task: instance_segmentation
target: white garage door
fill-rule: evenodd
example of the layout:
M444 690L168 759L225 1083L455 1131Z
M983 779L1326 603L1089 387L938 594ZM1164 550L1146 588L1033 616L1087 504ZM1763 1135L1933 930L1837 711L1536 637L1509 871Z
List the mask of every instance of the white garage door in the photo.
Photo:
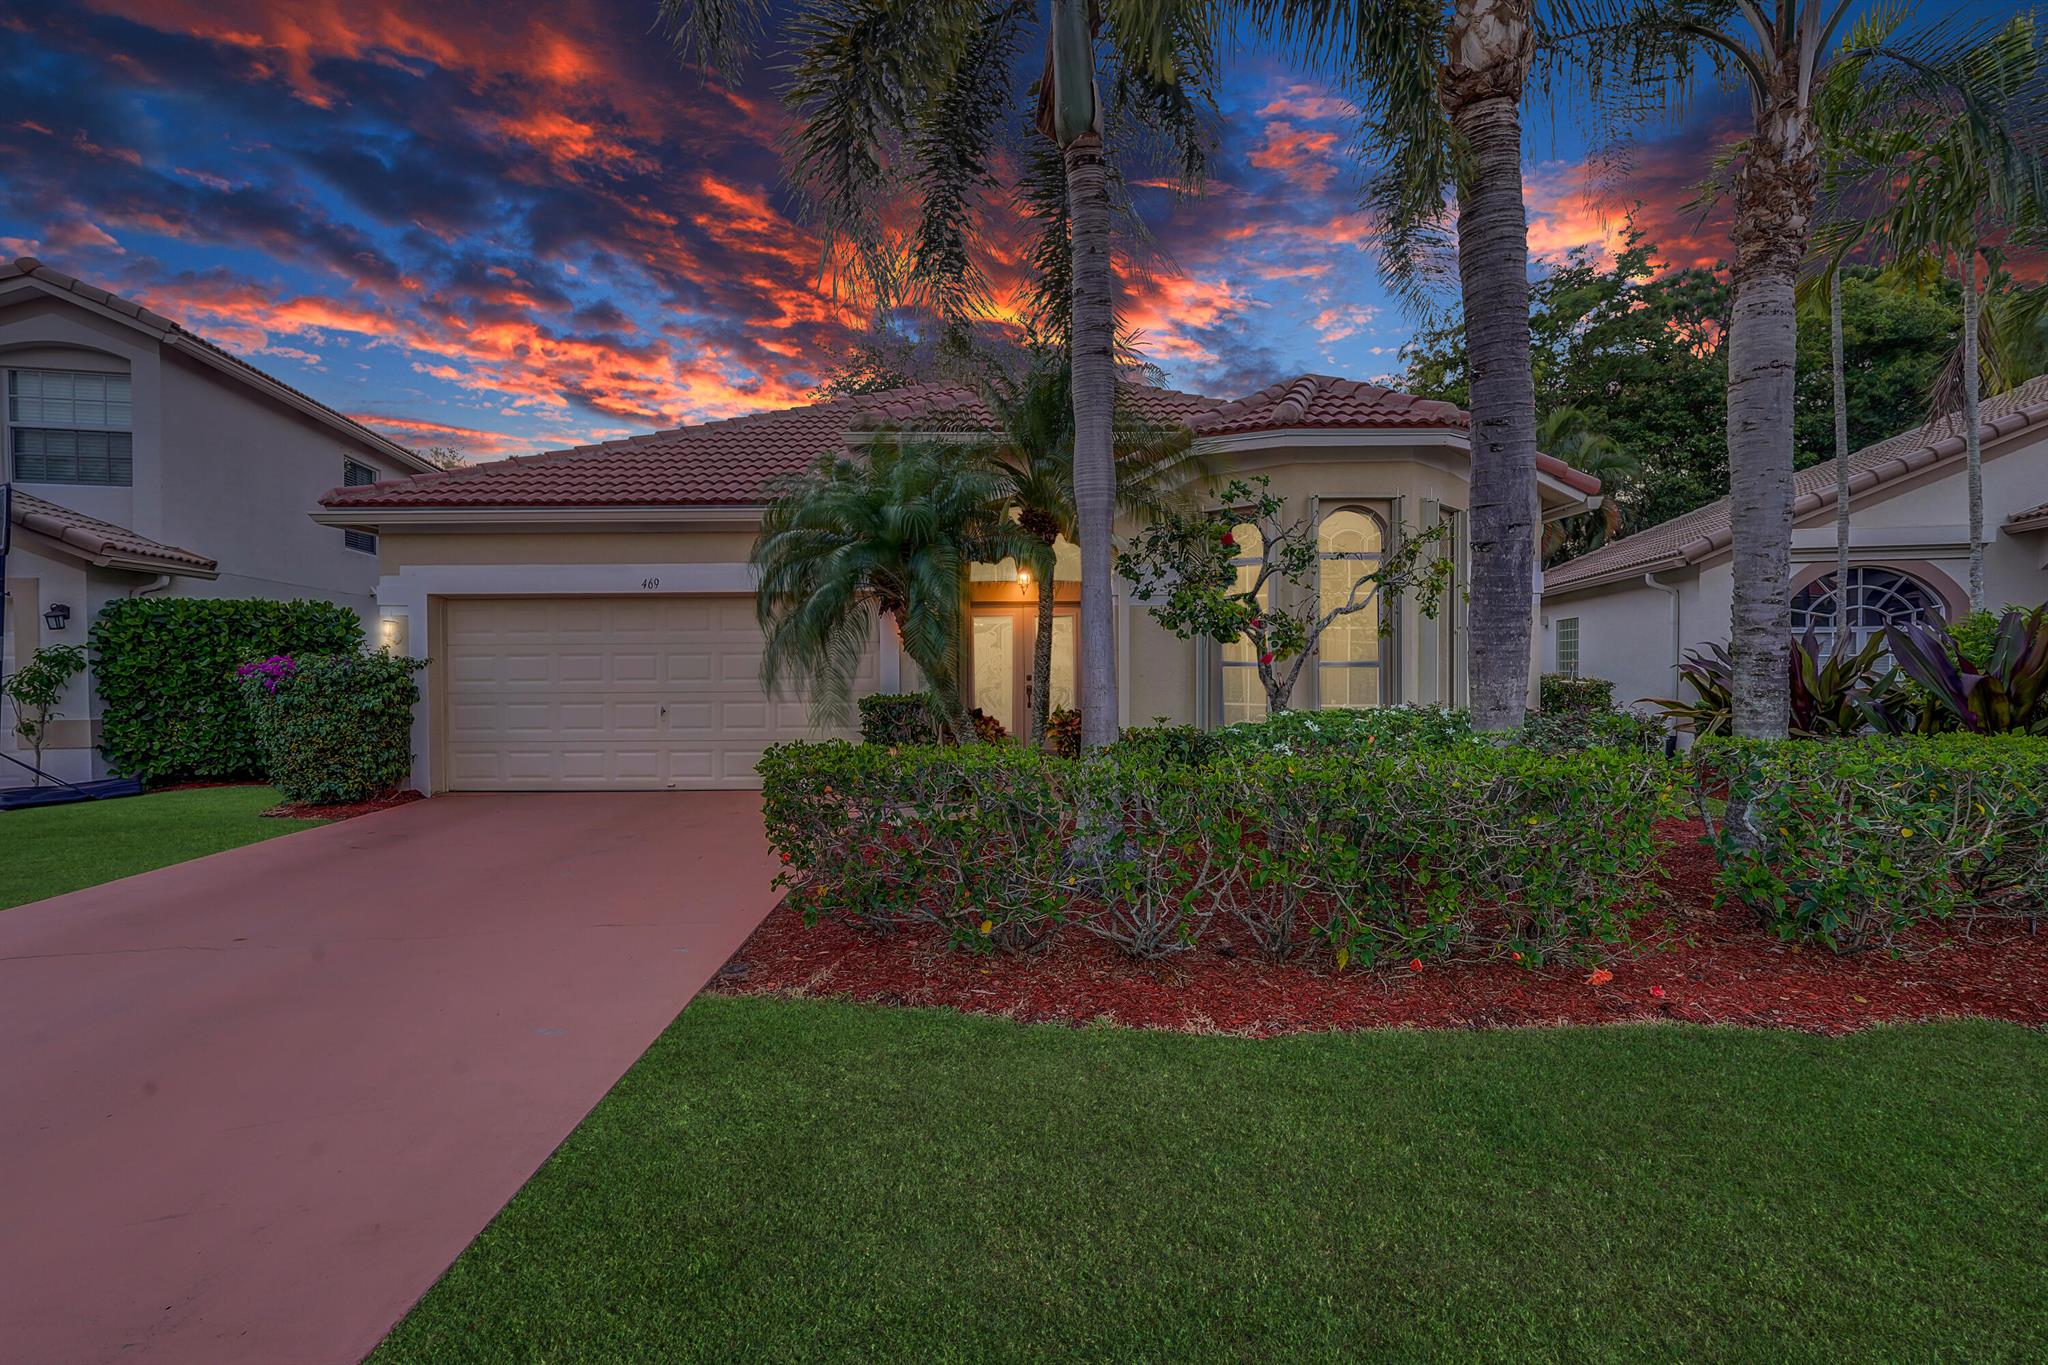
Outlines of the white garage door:
M646 597L448 599L445 604L445 767L447 786L459 790L746 788L759 786L753 766L767 744L815 736L802 700L767 697L759 683L761 637L750 596ZM876 689L872 652L855 695Z

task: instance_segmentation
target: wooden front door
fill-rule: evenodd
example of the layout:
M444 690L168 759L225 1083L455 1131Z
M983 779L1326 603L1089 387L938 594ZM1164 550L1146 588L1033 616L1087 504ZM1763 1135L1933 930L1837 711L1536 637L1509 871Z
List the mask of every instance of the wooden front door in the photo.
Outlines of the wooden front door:
M1030 730L1032 669L1037 615L1035 606L977 605L972 608L971 668L973 705L1000 721L1014 738L1028 741ZM1077 662L1077 609L1069 604L1055 608L1051 678L1051 706L1056 709L1075 706Z

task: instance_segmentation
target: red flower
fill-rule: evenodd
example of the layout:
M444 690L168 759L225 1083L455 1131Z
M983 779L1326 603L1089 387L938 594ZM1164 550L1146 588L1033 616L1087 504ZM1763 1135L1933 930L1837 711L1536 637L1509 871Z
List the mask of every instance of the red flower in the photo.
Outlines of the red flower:
M1412 958L1408 964L1411 970L1418 972L1423 969L1423 961L1419 958Z
M1523 954L1518 951L1511 953L1512 961L1519 963L1523 960Z
M1234 547L1236 544L1233 534L1227 530L1223 534L1221 540L1221 544L1226 547Z
M780 854L780 860L785 866L793 862L790 853L784 852Z
M1596 968L1586 979L1588 984L1596 986L1604 985L1612 981L1614 975L1610 970L1603 968Z
M1274 653L1269 651L1260 655L1259 662L1262 665L1270 665L1273 661L1275 656Z
M1665 989L1660 986L1651 986L1648 993L1654 998L1662 999L1666 994Z

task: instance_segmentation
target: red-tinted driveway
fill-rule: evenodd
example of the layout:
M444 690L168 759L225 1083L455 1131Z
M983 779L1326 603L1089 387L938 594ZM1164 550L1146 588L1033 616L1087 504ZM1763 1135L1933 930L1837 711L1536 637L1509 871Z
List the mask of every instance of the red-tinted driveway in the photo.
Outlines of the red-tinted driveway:
M476 1234L750 932L771 904L771 866L754 797L743 793L449 796L243 848L0 914L0 1361L56 1365L117 1360L300 1365L358 1360Z

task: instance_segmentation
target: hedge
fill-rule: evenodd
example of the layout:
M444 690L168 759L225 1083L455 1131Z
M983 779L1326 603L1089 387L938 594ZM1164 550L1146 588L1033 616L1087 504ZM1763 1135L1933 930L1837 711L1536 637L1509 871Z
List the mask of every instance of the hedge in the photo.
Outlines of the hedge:
M1702 740L1691 757L1706 795L1726 794L1730 816L1713 833L1723 892L1750 907L1778 934L1846 952L1886 944L1903 929L1929 921L2042 916L2048 891L2048 739L2013 736L1942 735L1930 738L1872 738L1818 742Z
M1674 809L1673 768L1660 759L1608 750L1553 756L1510 745L1231 756L1193 764L1122 746L1071 761L1015 746L881 748L832 742L773 746L759 763L768 836L785 864L779 880L805 917L838 916L878 929L908 923L938 924L962 945L1024 947L1069 924L1102 936L1135 957L1162 957L1198 944L1220 919L1233 920L1275 959L1312 945L1338 967L1469 954L1509 957L1529 964L1619 939L1647 893L1656 857L1655 823Z
M1538 709L1544 712L1589 711L1610 711L1614 709L1612 681L1603 678L1555 673L1545 673L1539 676Z
M323 656L274 656L245 664L237 673L269 781L290 801L316 804L358 802L397 790L410 774L412 709L420 694L413 676L426 662L384 653L359 653Z
M263 769L257 737L234 670L243 662L260 656L351 653L361 648L364 632L355 611L325 601L140 597L112 601L98 613L89 635L95 685L101 701L101 750L114 771L153 783L184 779L225 780L257 777Z

